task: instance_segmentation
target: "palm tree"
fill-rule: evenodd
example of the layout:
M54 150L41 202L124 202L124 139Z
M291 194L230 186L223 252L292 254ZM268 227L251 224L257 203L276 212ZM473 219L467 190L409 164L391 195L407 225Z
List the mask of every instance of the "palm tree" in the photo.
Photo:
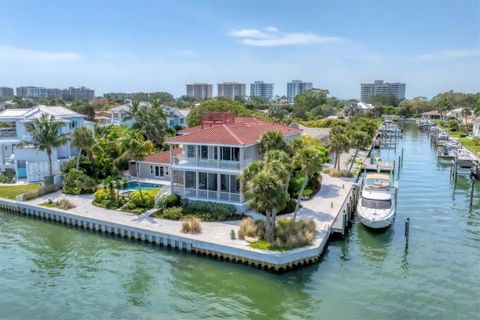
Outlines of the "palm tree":
M273 150L268 152L265 156L264 164L265 168L278 176L280 180L284 183L286 192L288 190L289 184L291 176L292 167L292 163L291 159L287 153L283 151L279 150Z
M72 146L77 147L79 150L76 163L76 168L78 171L79 167L80 159L83 151L86 155L90 155L93 146L95 142L92 132L88 128L84 127L77 127L73 132L71 138L71 142Z
M136 120L139 110L140 110L139 101L135 100L132 100L130 109L126 112L125 120Z
M310 178L313 174L317 173L321 170L323 162L325 155L321 153L321 151L312 147L306 147L299 150L295 156L293 161L300 169L300 173L303 174L304 178L298 197L294 213L293 219L295 220L305 188L307 185Z
M472 109L468 108L470 107L466 107L462 109L462 115L464 119L464 125L466 126L468 121L468 117L472 115Z
M267 131L262 135L259 146L259 150L262 154L266 154L268 151L275 150L281 150L286 151L288 147L287 143L284 141L283 136L279 131Z
M277 212L281 211L286 205L289 198L284 186L278 177L269 170L262 170L250 180L244 180L245 176L242 173L241 177L243 185L246 191L244 194L246 200L251 208L259 212L265 212L266 216L265 239L271 243L274 241L274 229Z
M36 148L47 153L49 165L49 176L53 177L52 151L53 149L61 146L67 143L68 139L67 135L59 132L64 125L63 122L56 120L52 115L42 114L40 117L26 123L25 127L27 131L31 136L31 142L25 141L21 144L25 145L32 144Z
M338 166L338 170L340 170L340 157L342 153L349 150L350 144L349 138L345 128L341 126L337 126L332 128L328 138L329 144L329 149L331 153L335 154L334 169Z
M366 132L357 130L355 130L350 132L350 138L351 146L355 148L355 152L351 162L349 170L352 170L354 164L356 160L356 158L360 149L364 149L368 147L371 142L371 138Z

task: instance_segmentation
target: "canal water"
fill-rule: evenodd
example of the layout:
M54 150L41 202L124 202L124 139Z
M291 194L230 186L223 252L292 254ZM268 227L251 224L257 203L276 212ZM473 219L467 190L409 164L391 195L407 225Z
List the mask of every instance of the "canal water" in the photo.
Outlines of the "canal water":
M399 143L396 156L393 150L383 150L383 157L396 158L401 147L405 149L395 225L384 233L372 233L356 222L345 239L332 242L319 264L281 275L272 274L241 265L219 261L150 246L0 212L0 319L93 319L104 318L169 319L224 318L235 319L384 319L479 319L480 308L480 182L476 185L473 207L469 209L470 180L460 175L455 185L450 182L450 165L438 163L427 133L417 130L414 125L406 125L404 139ZM404 251L404 222L407 217L411 220L409 252Z

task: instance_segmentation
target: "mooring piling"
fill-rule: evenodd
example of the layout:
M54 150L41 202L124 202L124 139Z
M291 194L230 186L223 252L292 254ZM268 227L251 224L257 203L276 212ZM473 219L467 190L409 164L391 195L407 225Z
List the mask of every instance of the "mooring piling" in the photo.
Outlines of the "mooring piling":
M405 222L405 235L404 233L405 239L405 250L408 250L409 242L409 232L410 222L410 218L407 218Z

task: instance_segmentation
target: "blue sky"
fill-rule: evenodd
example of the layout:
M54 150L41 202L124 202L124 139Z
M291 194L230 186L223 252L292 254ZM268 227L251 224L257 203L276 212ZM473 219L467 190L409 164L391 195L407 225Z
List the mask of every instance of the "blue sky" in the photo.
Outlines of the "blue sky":
M445 90L476 92L480 90L480 0L451 1L434 0L370 1L245 0L135 1L38 1L2 0L0 15L0 86L34 85L60 88L83 85L96 89L98 95L105 92L167 91L179 96L185 93L185 84L192 82L218 83L224 81L250 82L262 80L275 83L275 94L286 94L286 81L297 79L313 82L315 87L327 89L339 98L359 98L359 83L380 79L407 83L407 97L422 96L430 97Z

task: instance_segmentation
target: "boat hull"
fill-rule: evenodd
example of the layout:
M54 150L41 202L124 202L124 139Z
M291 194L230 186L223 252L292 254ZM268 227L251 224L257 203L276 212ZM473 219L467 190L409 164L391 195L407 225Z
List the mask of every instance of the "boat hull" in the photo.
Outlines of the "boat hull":
M376 217L376 216L366 212L364 208L359 204L357 207L357 216L362 224L367 227L373 229L382 229L387 228L394 222L395 216L395 209L389 209L387 215L380 215L380 217Z

